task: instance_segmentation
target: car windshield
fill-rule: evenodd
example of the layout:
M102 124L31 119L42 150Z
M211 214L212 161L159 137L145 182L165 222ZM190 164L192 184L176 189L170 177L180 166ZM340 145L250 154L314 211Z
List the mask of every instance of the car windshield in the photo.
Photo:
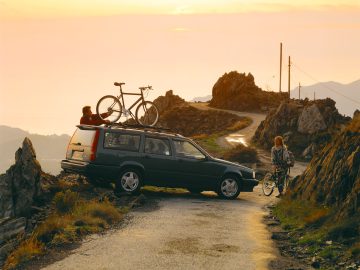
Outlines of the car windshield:
M174 143L176 151L176 155L180 157L194 158L197 159L204 159L205 157L206 156L191 143L187 141L182 141L174 140Z

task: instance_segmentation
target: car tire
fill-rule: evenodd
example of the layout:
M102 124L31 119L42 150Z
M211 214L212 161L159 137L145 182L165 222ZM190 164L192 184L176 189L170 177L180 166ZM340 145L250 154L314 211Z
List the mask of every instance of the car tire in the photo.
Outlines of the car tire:
M232 200L237 198L239 196L240 192L240 182L238 178L232 175L227 175L229 176L224 176L219 183L217 193L221 198L226 199Z
M199 188L187 188L187 190L191 193L196 194L200 194L203 190Z
M142 175L140 171L136 169L132 168L128 168L126 169L125 169L121 172L119 177L116 182L115 185L116 192L125 192L129 194L138 194L142 185Z

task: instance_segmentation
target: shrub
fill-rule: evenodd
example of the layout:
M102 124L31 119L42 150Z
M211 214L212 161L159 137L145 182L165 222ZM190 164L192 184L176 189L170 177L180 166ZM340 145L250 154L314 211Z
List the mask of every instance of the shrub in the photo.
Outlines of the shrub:
M65 191L56 193L53 200L55 207L58 213L62 213L62 214L70 212L75 206L79 198L79 195L75 192L70 191L72 190L67 190Z
M238 145L238 146L230 150L224 154L224 159L236 162L243 163L254 163L258 161L258 157L257 154L256 149L255 149L251 147L247 147L241 144Z
M48 243L51 242L55 235L60 233L64 231L64 227L65 228L72 222L72 218L70 215L60 216L55 214L49 217L38 227L37 228L34 233L36 235L37 239L44 243Z
M226 129L229 131L237 131L243 129L247 127L251 124L252 124L253 120L251 118L247 117L242 117L241 120L238 121L231 126Z
M328 233L328 237L333 240L344 239L355 237L359 236L359 220L357 219L352 219L347 221L346 221L337 225L336 225L330 229Z
M35 238L31 237L20 244L20 246L9 255L5 263L4 268L5 269L12 269L16 268L21 264L26 262L30 260L34 257L38 255L40 255L44 253L44 245Z

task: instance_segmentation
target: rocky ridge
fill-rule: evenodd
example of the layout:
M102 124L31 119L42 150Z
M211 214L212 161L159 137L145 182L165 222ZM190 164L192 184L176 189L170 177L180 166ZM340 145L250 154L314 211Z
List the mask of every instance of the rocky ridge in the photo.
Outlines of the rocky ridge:
M330 99L311 101L306 99L287 102L282 102L277 109L271 110L264 121L258 127L253 138L253 142L268 150L272 147L275 136L280 135L284 137L285 142L290 149L299 158L311 159L317 151L323 147L329 140L339 132L350 119L339 114L335 106L335 102Z
M315 203L337 208L337 213L336 218L341 219L351 217L360 213L360 119L360 114L358 111L354 116L353 120L347 125L345 129L323 148L311 161L305 172L300 176L294 179L290 188L292 198L312 201Z
M213 87L212 92L212 99L210 103L210 107L241 111L248 111L261 112L267 111L272 108L276 108L281 102L287 98L287 93L280 93L264 91L256 85L252 74L239 73L236 71L232 71L225 74L219 78Z

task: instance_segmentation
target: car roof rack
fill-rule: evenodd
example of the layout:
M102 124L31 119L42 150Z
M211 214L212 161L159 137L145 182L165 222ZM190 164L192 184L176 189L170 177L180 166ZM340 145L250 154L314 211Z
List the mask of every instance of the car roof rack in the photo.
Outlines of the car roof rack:
M183 137L182 135L177 133L173 131L169 128L152 126L136 124L130 124L116 123L113 123L105 125L105 127L110 128L110 129L113 128L119 127L117 128L122 128L127 129L125 128L134 129L148 131L162 132L166 132L172 134L176 136Z

